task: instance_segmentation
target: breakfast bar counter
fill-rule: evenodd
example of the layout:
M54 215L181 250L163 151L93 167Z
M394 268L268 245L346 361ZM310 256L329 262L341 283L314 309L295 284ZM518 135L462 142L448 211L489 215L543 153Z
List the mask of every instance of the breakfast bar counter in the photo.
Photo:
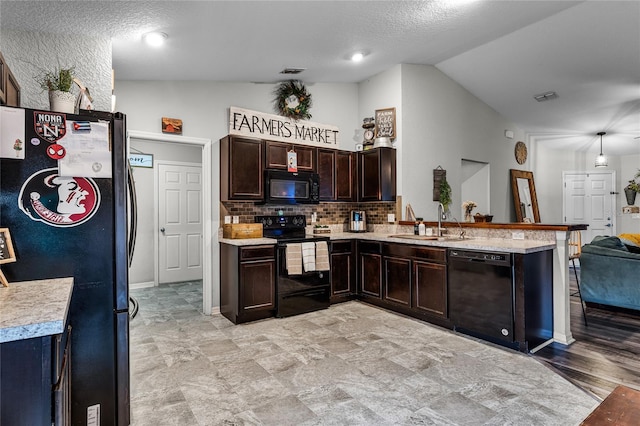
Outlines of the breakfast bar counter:
M5 288L0 288L0 343L2 343L64 333L73 285L73 278L62 278L11 283Z
M340 232L325 234L331 241L338 240L362 240L384 242L459 249L492 251L525 254L555 249L555 241L535 240L518 240L499 238L489 238L475 237L460 239L451 237L440 240L422 238L408 234L390 234L386 232L366 232L362 233ZM219 242L236 246L245 246L269 244L276 244L277 240L269 238L231 239L220 238Z
M70 424L71 404L71 360L70 341L71 327L68 323L68 315L73 286L74 278L60 278L10 283L8 288L0 288L0 425L33 425Z

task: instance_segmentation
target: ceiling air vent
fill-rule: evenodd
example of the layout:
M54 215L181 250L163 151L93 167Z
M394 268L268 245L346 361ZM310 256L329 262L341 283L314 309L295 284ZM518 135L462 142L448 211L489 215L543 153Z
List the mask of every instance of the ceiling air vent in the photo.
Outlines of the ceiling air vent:
M286 68L279 72L282 74L298 74L306 70L306 68L296 68L290 67L292 68Z
M547 92L542 94L534 95L534 99L539 102L547 101L550 100L558 98L558 97L557 93L553 91L552 91Z

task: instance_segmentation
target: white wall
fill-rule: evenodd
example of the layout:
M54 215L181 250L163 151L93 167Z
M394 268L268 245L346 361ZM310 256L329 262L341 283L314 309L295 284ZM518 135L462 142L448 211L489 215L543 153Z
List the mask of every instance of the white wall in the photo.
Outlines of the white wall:
M483 214L487 214L491 211L490 206L490 201L491 197L490 190L490 164L464 160L461 161L461 199L463 202L469 200L476 202L477 206L472 212L472 216L477 213ZM459 211L456 215L460 218L464 218L464 210L461 205Z
M44 70L53 70L60 67L65 68L74 66L76 76L89 90L94 102L94 110L110 111L111 107L112 45L109 37L103 38L73 35L45 34L37 32L2 30L0 34L0 48L7 63L21 86L21 106L25 108L44 109L49 109L48 94L41 89L35 78ZM78 88L74 85L72 92L78 94ZM34 17L34 19L47 19L44 17Z
M135 249L132 264L129 271L130 284L137 284L154 282L154 241L156 230L153 214L156 210L157 196L154 185L155 174L157 173L157 168L154 164L154 168L144 168L136 167L132 168L136 190L138 209L138 225ZM154 162L165 160L200 164L202 159L202 149L198 147L159 142L155 143L139 140L132 138L131 143L132 152L139 151L154 155Z
M461 208L461 186L462 182L461 159L490 163L491 212L494 222L510 222L515 220L510 185L509 168L527 170L529 160L521 167L514 159L514 144L519 140L525 141L523 131L504 118L433 66L411 65L402 64L401 68L402 94L402 140L403 144L401 173L403 182L403 203L411 203L417 216L434 221L437 216L437 203L432 200L433 172L440 164L447 172L447 179L452 189L452 212L457 215ZM505 129L514 130L515 139L505 139L504 134Z
M581 171L586 172L595 170L594 163L595 158L599 151L599 146L594 149L584 152L567 151L549 148L538 144L534 149L535 165L533 171L541 219L545 223L563 223L563 198L562 171ZM616 234L625 233L640 233L640 219L634 219L629 215L622 215L622 207L627 204L624 192L624 187L640 167L640 154L620 157L614 156L608 156L608 170L616 172L616 182L613 191L617 192L616 197ZM636 205L640 205L640 195L636 201Z
M153 81L126 81L116 80L115 91L117 97L116 110L127 114L127 126L131 130L161 133L161 116L183 119L183 136L212 139L215 143L212 152L212 163L214 167L212 189L212 220L211 228L215 232L219 227L219 146L217 142L228 133L228 106L235 106L263 112L273 113L273 93L274 85L267 84L183 81L179 82ZM313 98L312 120L319 123L336 125L340 130L340 149L354 150L353 132L361 127L362 120L357 116L358 107L357 84L322 84L318 83L306 86ZM219 306L219 255L216 232L213 244L213 290L211 306Z
M216 141L228 134L228 107L233 106L274 114L273 103L273 95L274 85L266 84L196 81L126 81L116 80L116 110L124 112L127 116L129 129L156 132L161 132L161 116L183 119L183 136L209 138ZM353 84L317 84L308 85L307 90L312 94L313 106L311 110L313 122L336 125L340 130L340 149L354 150L353 133L362 124L357 115L357 86Z
M393 144L396 149L397 173L397 195L402 195L404 186L402 173L399 172L403 169L403 161L402 157L403 147L403 125L402 98L402 84L401 65L397 65L386 71L376 75L358 84L359 96L358 108L361 128L363 118L369 117L373 117L376 109L380 109L396 107L396 138ZM363 142L362 138L353 142Z

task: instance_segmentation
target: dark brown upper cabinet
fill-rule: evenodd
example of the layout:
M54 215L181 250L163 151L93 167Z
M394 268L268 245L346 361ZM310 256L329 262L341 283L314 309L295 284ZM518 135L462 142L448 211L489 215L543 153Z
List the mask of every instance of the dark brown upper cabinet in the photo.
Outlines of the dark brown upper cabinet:
M396 201L396 150L393 148L376 148L358 153L358 170L359 174L358 179L358 197L359 201Z
M21 89L15 77L7 65L4 58L0 52L0 105L20 107L20 97Z
M266 159L265 168L272 169L288 169L287 153L292 150L296 152L297 156L297 168L301 171L316 171L316 157L317 148L308 146L269 141L265 141L265 145Z
M317 148L317 171L320 177L320 201L356 201L355 192L356 166L355 153L330 149Z
M263 140L232 136L228 136L220 140L220 180L221 184L220 195L222 201L239 200L249 200L260 201L264 199L263 169Z

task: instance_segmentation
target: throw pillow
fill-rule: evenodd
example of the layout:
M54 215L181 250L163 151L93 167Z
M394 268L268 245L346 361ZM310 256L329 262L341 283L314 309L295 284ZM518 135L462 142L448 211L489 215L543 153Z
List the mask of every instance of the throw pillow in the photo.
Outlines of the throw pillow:
M592 240L591 244L597 246L620 250L627 252L629 251L625 245L621 242L620 238L613 236L597 236Z
M630 252L635 253L640 253L640 234L633 234L623 233L618 236L623 244L625 245Z

